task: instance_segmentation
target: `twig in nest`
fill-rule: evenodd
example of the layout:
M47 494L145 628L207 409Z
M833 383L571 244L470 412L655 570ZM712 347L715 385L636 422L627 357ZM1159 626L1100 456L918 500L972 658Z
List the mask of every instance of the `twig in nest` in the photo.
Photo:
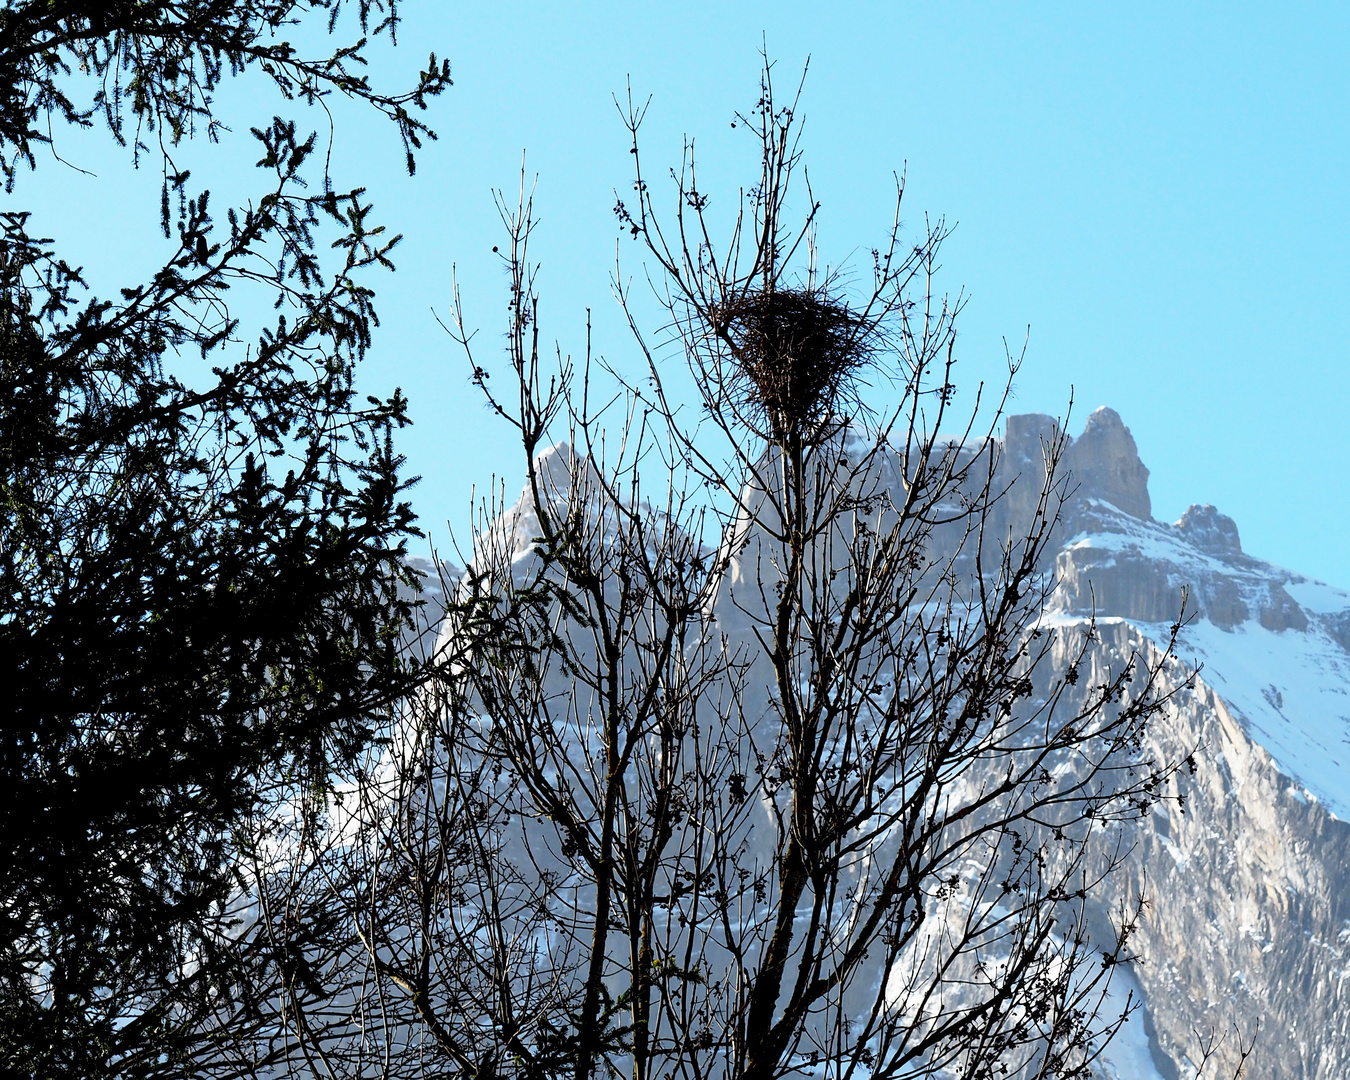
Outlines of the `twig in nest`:
M858 372L873 360L878 342L878 327L831 298L823 288L779 289L743 294L713 308L708 317L714 332L728 347L737 367L732 389L738 405L753 424L762 426L761 434L776 441L793 438L808 444L829 436L843 424L840 406L855 394Z

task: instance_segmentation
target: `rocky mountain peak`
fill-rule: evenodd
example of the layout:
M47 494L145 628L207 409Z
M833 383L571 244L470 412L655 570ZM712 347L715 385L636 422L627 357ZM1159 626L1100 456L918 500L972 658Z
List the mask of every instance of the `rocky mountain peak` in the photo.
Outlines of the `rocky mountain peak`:
M1145 521L1151 520L1151 502L1148 490L1149 471L1140 459L1134 439L1116 411L1103 406L1091 414L1081 435L1077 439L1069 438L1060 474L1070 477L1073 496L1066 510L1069 517L1079 516L1094 500L1107 503L1131 517ZM1044 450L1060 433L1059 421L1046 413L1010 415L1005 420L1002 467L1006 475L1020 478L1010 493L1009 510L1014 521L1020 521L1034 510L1035 496L1044 477Z
M1106 666L1123 664L1177 636L1177 680L1191 672L1196 679L1149 732L1159 761L1193 753L1196 766L1184 783L1187 803L1156 811L1140 831L1112 904L1143 894L1154 903L1139 933L1135 967L1146 1003L1147 1053L1142 1060L1103 1070L1113 1080L1171 1080L1193 1074L1194 1032L1236 1026L1258 1046L1247 1075L1292 1080L1350 1075L1350 1032L1343 1017L1350 956L1350 662L1350 594L1244 554L1237 524L1210 504L1194 504L1173 524L1152 520L1146 469L1129 430L1114 410L1098 409L1063 457L1072 490L1050 544L1055 588L1046 617L1059 627L1093 620ZM1036 414L1007 418L1001 463L1009 528L1025 528L1045 475L1041 445L1060 430L1052 417ZM1234 1051L1226 1047L1223 1075L1234 1075Z
M1116 411L1103 406L1091 414L1083 432L1070 448L1068 466L1083 495L1103 499L1133 517L1148 521L1151 516L1151 503L1147 487L1149 472L1140 459L1135 441Z
M1005 420L1005 454L1020 463L1040 460L1041 447L1057 436L1059 431L1059 422L1055 417L1040 413L1008 415Z
M1219 512L1214 506L1206 504L1189 507L1175 525L1189 543L1207 553L1221 556L1242 554L1242 550L1237 526L1233 519Z
M1144 1012L1104 1054L1095 1076L1118 1080L1170 1080L1194 1074L1195 1038L1237 1027L1244 1038L1259 1036L1258 1055L1248 1075L1270 1080L1307 1080L1350 1075L1350 1028L1346 1021L1350 974L1350 595L1244 554L1235 522L1209 504L1194 504L1173 524L1152 520L1146 469L1130 432L1114 409L1094 411L1062 462L1075 487L1048 544L1055 590L1043 619L1046 629L1092 627L1094 674L1141 663L1155 667L1168 706L1151 721L1145 753L1154 762L1191 761L1176 791L1126 834L1131 846L1120 873L1095 891L1087 916L1109 942L1110 920L1142 896L1148 898L1125 985ZM1061 433L1058 420L1044 413L1007 417L996 486L1004 493L991 512L991 543L1032 525L1045 475L1045 447ZM748 515L725 541L715 608L720 632L752 642L755 604L763 604L776 567L749 534ZM585 492L586 457L562 443L540 456L541 492L545 498ZM502 543L521 572L538 527L527 492L478 543ZM867 474L867 482L900 491L899 468ZM1216 1062L1233 1075L1236 1040L1228 1040ZM1081 695L1104 683L1098 675L1077 679L1072 684ZM1103 860L1122 858L1119 846L1104 851ZM1176 656L1162 655L1176 632Z

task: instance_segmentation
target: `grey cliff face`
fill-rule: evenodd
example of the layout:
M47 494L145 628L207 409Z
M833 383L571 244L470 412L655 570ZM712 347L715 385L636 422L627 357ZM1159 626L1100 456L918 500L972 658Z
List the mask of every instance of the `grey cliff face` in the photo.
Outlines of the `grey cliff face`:
M1350 1075L1350 735L1350 596L1245 554L1236 522L1209 504L1192 505L1173 525L1152 519L1147 470L1127 427L1113 410L1102 408L1066 447L1061 469L1068 474L1067 497L1048 549L1054 586L1047 615L1062 625L1097 620L1096 672L1080 685L1097 684L1132 658L1159 660L1174 624L1181 623L1174 687L1199 670L1195 688L1152 727L1146 753L1157 761L1179 761L1194 753L1195 772L1183 777L1184 807L1166 803L1133 832L1127 868L1097 900L1099 925L1139 895L1149 901L1132 970L1147 1004L1137 1019L1146 1032L1152 1069L1146 1076L1104 1064L1105 1075L1121 1080L1190 1079L1200 1056L1196 1032L1227 1036L1205 1075L1231 1076L1239 1058L1234 1026L1256 1045L1245 1076L1273 1080L1313 1080ZM1007 492L995 510L996 532L1017 534L1030 526L1046 471L1046 452L1061 431L1054 417L1031 413L1007 418L998 475Z
M1176 525L1188 543L1204 552L1222 557L1242 554L1238 530L1235 522L1211 505L1191 505Z
M1126 829L1132 849L1124 870L1093 898L1095 920L1104 927L1111 914L1143 895L1148 907L1134 940L1132 972L1143 992L1144 1008L1133 1019L1147 1034L1154 1071L1166 1080L1190 1079L1199 1060L1197 1032L1228 1035L1206 1075L1230 1077L1238 1062L1236 1030L1257 1045L1245 1076L1297 1080L1350 1075L1350 1022L1344 985L1350 922L1350 890L1345 889L1345 868L1350 862L1350 829L1287 777L1203 677L1153 729L1145 753L1154 760L1177 761L1194 754L1194 771L1182 775L1183 802L1163 801L1143 823ZM1088 686L1133 654L1152 664L1163 656L1157 644L1124 619L1099 619L1100 645L1082 683ZM1167 678L1169 688L1180 686L1188 670L1180 665ZM1141 1080L1129 1074L1107 1072L1124 1080Z
M1156 1073L1168 1080L1191 1076L1199 1056L1196 1031L1229 1035L1210 1067L1229 1077L1238 1060L1233 1024L1256 1045L1246 1076L1284 1080L1350 1077L1350 827L1345 816L1350 754L1350 597L1244 554L1236 523L1210 505L1194 505L1173 526L1151 519L1146 470L1128 430L1113 410L1096 411L1065 457L1076 487L1056 536L1052 614L1064 620L1097 618L1099 639L1094 662L1105 672L1136 654L1157 660L1173 623L1183 620L1175 681L1200 668L1195 688L1150 729L1149 755L1174 762L1194 752L1195 769L1180 786L1185 806L1164 802L1133 834L1127 869L1098 900L1101 918L1139 894L1149 900L1132 967L1146 998L1144 1024ZM1007 513L1016 519L1028 497L1015 486L1043 478L1039 446L1056 430L1049 416L1019 416L1007 420L1002 468L1017 479Z
M427 656L434 648L439 636L446 609L447 593L463 575L464 569L444 560L437 562L421 557L409 557L406 561L418 581L418 588L414 590L402 584L398 585L400 597L414 606L411 625L404 628L402 635L403 646L419 657Z
M1068 467L1085 492L1111 503L1130 516L1145 520L1151 517L1151 505L1147 487L1149 471L1140 460L1133 437L1113 409L1102 407L1090 415L1083 433L1073 444L1068 461Z
M1130 966L1145 1005L1130 1024L1134 1039L1146 1045L1142 1066L1102 1065L1110 1080L1190 1080L1199 1055L1196 1032L1226 1036L1206 1076L1231 1076L1238 1052L1232 1025L1257 1045L1246 1075L1253 1080L1319 1080L1350 1075L1350 741L1350 596L1245 554L1236 523L1210 505L1192 505L1174 525L1152 519L1147 470L1128 429L1114 410L1098 409L1064 452L1070 493L1052 535L1048 566L1054 585L1045 619L1060 627L1095 625L1096 645L1076 691L1085 695L1133 659L1156 664L1175 626L1179 649L1165 676L1172 688L1196 680L1150 728L1144 756L1163 762L1195 761L1180 777L1180 801L1165 801L1125 836L1130 852L1124 868L1093 900L1101 927L1141 895L1148 902ZM1008 417L999 457L997 485L1007 491L993 510L991 534L1020 533L1032 522L1046 471L1046 449L1060 434L1054 417L1036 414ZM726 574L714 603L722 631L747 636L772 592L774 570L749 530L735 526L716 555ZM501 535L484 537L524 556L538 528L520 508L502 518ZM565 487L574 459L555 450L546 464L545 487ZM899 485L898 472L882 470L870 482ZM1071 660L1052 657L1061 673Z

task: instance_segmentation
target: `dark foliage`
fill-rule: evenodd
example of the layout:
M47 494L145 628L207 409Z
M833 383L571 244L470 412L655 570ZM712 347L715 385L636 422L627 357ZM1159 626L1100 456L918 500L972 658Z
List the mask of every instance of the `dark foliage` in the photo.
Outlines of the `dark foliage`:
M398 124L410 152L429 131L409 111L449 85L448 69L433 62L408 95L381 95L359 74L366 38L312 61L276 37L288 23L317 8L338 28L342 0L82 3L41 1L0 7L0 158L11 190L55 119L86 125L100 112L116 137L144 153L146 132L157 132L165 172L164 232L177 238L161 271L112 300L91 297L83 279L15 209L0 215L0 674L5 696L0 759L0 1067L6 1075L183 1075L205 1044L218 1061L256 1024L286 973L233 915L240 823L276 812L297 794L323 793L413 684L398 645L410 613L402 556L415 527L391 434L406 422L406 400L362 398L353 377L377 321L364 272L385 265L396 240L371 223L363 191L305 184L317 143L281 116L254 129L265 188L221 228L169 155L179 139L216 130L211 93L225 75L259 73L288 97L312 101L335 90L369 102ZM225 300L229 290L264 290L277 312L249 343ZM396 28L394 4L361 0L355 13L363 35ZM171 371L185 351L211 361L211 375L193 385ZM95 88L88 104L76 104L70 86Z
M213 111L213 93L223 77L250 71L271 81L285 99L312 103L336 91L372 104L397 125L404 142L409 172L415 167L413 153L433 132L414 114L450 84L449 65L432 55L413 90L391 95L375 90L363 72L368 35L396 34L398 0L10 0L0 9L0 165L12 191L19 164L36 165L35 150L50 141L53 118L86 127L100 114L117 140L145 150L142 138L154 135L169 167L168 149L186 137L218 134L219 122ZM332 32L346 10L355 10L362 37L325 55L307 56L279 35L305 18L325 20ZM71 87L74 72L88 73L89 100L83 102Z

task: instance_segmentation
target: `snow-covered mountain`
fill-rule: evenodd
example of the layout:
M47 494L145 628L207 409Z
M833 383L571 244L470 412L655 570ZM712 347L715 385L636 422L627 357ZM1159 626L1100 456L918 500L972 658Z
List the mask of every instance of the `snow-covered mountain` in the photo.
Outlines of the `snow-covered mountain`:
M1132 943L1137 955L1113 992L1123 1006L1127 992L1144 1002L1109 1049L1104 1067L1113 1080L1190 1080L1205 1043L1218 1044L1205 1076L1232 1076L1241 1043L1256 1042L1246 1077L1303 1080L1350 1076L1350 1019L1345 982L1350 973L1350 595L1244 554L1237 525L1210 505L1195 505L1172 525L1152 519L1147 470L1128 430L1113 410L1095 411L1064 457L1074 487L1052 541L1055 586L1045 620L1062 626L1096 621L1097 641L1080 693L1135 656L1157 664L1179 620L1179 660L1163 678L1179 688L1198 672L1193 686L1150 728L1148 754L1172 762L1194 755L1195 769L1183 779L1184 804L1167 800L1126 836L1133 848L1123 872L1093 898L1104 937L1113 914L1143 895L1148 905L1142 927ZM1045 474L1043 446L1056 431L1053 417L1021 414L1007 419L996 486L1008 488L993 514L991 534L1026 528ZM762 566L744 540L731 544L716 602L721 628L735 634L744 608L733 593L763 595ZM523 573L539 530L527 493L478 539ZM576 457L564 446L541 458L543 490L561 496L576 480Z
M1133 970L1145 994L1145 1020L1113 1054L1121 1080L1141 1077L1139 1047L1146 1033L1151 1066L1164 1079L1192 1075L1201 1036L1228 1036L1214 1063L1233 1067L1239 1035L1256 1043L1247 1076L1291 1080L1350 1076L1350 1018L1344 981L1350 974L1350 595L1244 554L1235 522L1208 505L1194 505L1173 525L1152 519L1145 469L1127 429L1113 410L1099 408L1068 452L1068 464L1078 489L1066 508L1054 566L1058 583L1050 606L1056 620L1081 620L1095 612L1101 636L1101 664L1119 663L1131 650L1164 648L1186 595L1188 618L1179 636L1179 657L1199 672L1196 689L1150 736L1164 756L1199 749L1184 808L1161 805L1138 835L1128 871L1100 901L1104 912L1140 893L1150 901ZM1046 416L1014 416L1007 422L1003 468L1035 486L1043 439L1055 422ZM1015 519L1026 496L1014 485L1006 512Z

